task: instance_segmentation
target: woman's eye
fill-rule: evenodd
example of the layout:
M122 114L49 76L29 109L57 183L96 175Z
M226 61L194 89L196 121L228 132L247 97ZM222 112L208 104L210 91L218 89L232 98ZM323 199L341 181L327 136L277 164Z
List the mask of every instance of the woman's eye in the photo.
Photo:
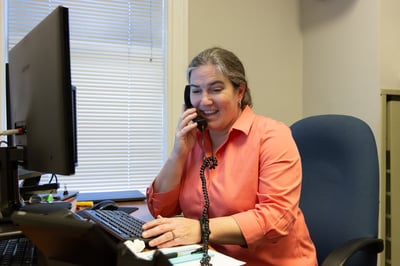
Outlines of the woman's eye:
M218 93L223 90L222 89L221 87L220 87L215 87L210 90L214 93Z

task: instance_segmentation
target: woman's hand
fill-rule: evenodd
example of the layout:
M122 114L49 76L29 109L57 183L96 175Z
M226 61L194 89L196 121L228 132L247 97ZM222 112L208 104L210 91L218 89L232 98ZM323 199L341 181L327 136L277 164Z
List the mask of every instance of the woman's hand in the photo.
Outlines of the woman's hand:
M182 110L182 115L180 119L178 125L176 129L174 145L173 149L168 159L159 173L156 178L153 187L155 192L164 192L169 191L175 187L181 182L181 178L185 162L188 154L193 147L196 140L197 123L190 122L197 116L196 109L192 108L184 110L184 106Z
M200 222L197 220L180 217L166 218L159 216L155 220L148 222L143 225L143 229L142 238L157 237L151 240L148 244L152 247L162 248L169 247L199 243L201 241Z
M178 157L185 156L192 148L195 142L196 136L196 131L197 124L192 122L193 119L197 117L196 108L190 108L184 111L184 106L181 117L179 120L177 128L176 127L174 146L172 152Z

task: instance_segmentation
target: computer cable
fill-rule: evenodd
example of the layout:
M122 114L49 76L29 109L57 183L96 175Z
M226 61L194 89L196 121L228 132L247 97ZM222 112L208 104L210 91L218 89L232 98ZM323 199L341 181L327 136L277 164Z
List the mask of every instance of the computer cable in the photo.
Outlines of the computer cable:
M0 136L16 135L25 133L25 130L22 128L19 128L15 129L11 129L0 131Z
M55 183L58 183L58 179L57 175L53 173L51 176L51 177L48 182L49 184L52 183L54 177L55 180Z

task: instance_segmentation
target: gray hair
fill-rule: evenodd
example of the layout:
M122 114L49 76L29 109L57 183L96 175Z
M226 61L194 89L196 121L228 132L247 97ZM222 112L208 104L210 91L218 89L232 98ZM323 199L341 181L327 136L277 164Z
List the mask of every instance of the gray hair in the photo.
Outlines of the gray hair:
M222 48L217 47L213 47L205 50L201 52L196 56L192 60L188 67L187 72L187 79L190 83L191 72L196 68L200 66L207 65L212 65L216 67L218 71L227 76L230 81L235 89L239 89L240 84L244 84L246 88L244 95L241 101L241 109L243 110L246 105L252 107L252 99L251 95L250 90L247 85L244 66L238 57L232 52Z

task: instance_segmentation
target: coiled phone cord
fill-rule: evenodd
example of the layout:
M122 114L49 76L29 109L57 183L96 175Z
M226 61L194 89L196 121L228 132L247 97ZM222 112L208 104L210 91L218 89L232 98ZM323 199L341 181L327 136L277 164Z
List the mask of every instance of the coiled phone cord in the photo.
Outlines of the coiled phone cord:
M210 260L210 256L208 253L208 246L210 231L209 224L208 211L210 203L208 195L206 180L204 173L206 166L210 169L214 169L217 165L217 160L213 155L210 157L206 157L205 153L204 138L204 131L202 131L202 139L203 157L203 161L202 165L200 169L200 176L202 184L202 190L205 202L205 203L200 221L201 231L201 235L203 246L203 256L200 262L201 266L211 266Z

